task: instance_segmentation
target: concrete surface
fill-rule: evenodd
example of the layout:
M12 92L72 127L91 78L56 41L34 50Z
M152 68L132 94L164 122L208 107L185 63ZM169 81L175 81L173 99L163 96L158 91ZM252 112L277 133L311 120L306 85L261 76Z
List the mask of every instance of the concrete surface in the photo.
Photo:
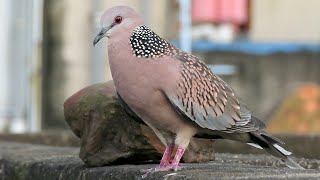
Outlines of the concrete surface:
M107 179L141 179L142 174L140 170L151 168L157 166L154 164L132 165L119 165L91 168L87 168L78 157L78 148L70 147L55 147L43 145L37 145L0 141L0 180L20 180L24 179L41 180L39 179L52 180L56 179L63 180L67 180L72 179L76 180ZM310 169L306 170L292 170L287 168L282 165L273 157L264 155L248 155L226 154L216 154L216 161L206 163L194 164L182 164L183 169L177 172L162 172L151 174L145 179L237 179L320 179L320 160L315 160L298 159L298 162L303 166Z

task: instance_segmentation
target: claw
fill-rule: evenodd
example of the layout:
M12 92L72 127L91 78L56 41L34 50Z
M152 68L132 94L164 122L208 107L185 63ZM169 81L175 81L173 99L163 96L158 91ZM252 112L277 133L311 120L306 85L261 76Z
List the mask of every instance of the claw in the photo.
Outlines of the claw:
M183 168L180 166L177 166L170 168L175 172L179 171Z
M145 178L150 174L157 172L168 171L172 169L170 166L165 166L167 167L162 167L152 168L144 170L139 171L145 174L142 175L142 178Z
M142 176L142 178L146 178L148 175L156 172L171 171L171 170L175 172L176 172L182 169L183 168L179 166L169 165L170 166L163 167L149 168L151 169L140 170L140 172L145 173Z
M148 169L140 170L141 174L142 173L144 174L140 177L142 178L146 178L150 173L153 173L155 168L152 168Z

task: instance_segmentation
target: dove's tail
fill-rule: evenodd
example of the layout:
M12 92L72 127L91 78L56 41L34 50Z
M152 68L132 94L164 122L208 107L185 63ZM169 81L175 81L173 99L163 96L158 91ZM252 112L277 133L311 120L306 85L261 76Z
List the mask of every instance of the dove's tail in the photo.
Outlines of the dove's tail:
M257 148L263 149L265 150L272 155L281 159L282 162L286 164L289 168L294 169L305 169L299 165L299 164L295 162L289 157L292 153L284 149L281 145L284 144L283 142L276 138L270 135L263 131L257 131L255 132L249 132L251 141L252 142L248 143L248 144Z

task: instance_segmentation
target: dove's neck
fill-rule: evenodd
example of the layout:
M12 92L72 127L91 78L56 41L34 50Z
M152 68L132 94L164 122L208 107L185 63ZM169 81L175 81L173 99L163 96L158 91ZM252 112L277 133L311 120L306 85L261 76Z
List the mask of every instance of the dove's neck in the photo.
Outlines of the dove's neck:
M124 87L128 85L123 83L134 83L135 80L138 75L141 71L139 70L142 68L137 61L135 56L134 55L130 45L130 38L132 34L133 30L131 32L126 30L122 30L124 31L118 33L109 38L108 43L108 51L109 63L111 72L114 82L115 85L117 89L124 89L119 87Z

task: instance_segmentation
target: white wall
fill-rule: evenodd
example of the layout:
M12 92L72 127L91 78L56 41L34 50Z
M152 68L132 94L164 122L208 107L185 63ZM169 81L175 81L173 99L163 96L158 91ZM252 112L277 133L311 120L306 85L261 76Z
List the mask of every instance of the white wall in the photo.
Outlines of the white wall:
M301 42L320 42L320 13L319 9L320 5L320 0L309 0L305 1L301 0L252 0L251 15L251 26L250 35L252 40L257 41L278 41Z
M38 131L40 128L40 110L41 112L39 89L38 89L40 80L39 77L38 65L39 60L40 45L38 40L42 37L41 33L42 25L41 19L42 5L42 0L34 0L30 1L18 0L13 1L9 0L0 0L0 74L0 132L4 130L19 133L29 131ZM3 129L5 125L7 129Z
M0 132L4 130L7 125L9 116L10 116L9 111L9 104L8 93L9 89L8 74L8 66L9 60L8 62L9 56L8 50L9 42L9 35L8 37L9 30L10 8L10 1L4 0L0 0L0 58L0 111Z

